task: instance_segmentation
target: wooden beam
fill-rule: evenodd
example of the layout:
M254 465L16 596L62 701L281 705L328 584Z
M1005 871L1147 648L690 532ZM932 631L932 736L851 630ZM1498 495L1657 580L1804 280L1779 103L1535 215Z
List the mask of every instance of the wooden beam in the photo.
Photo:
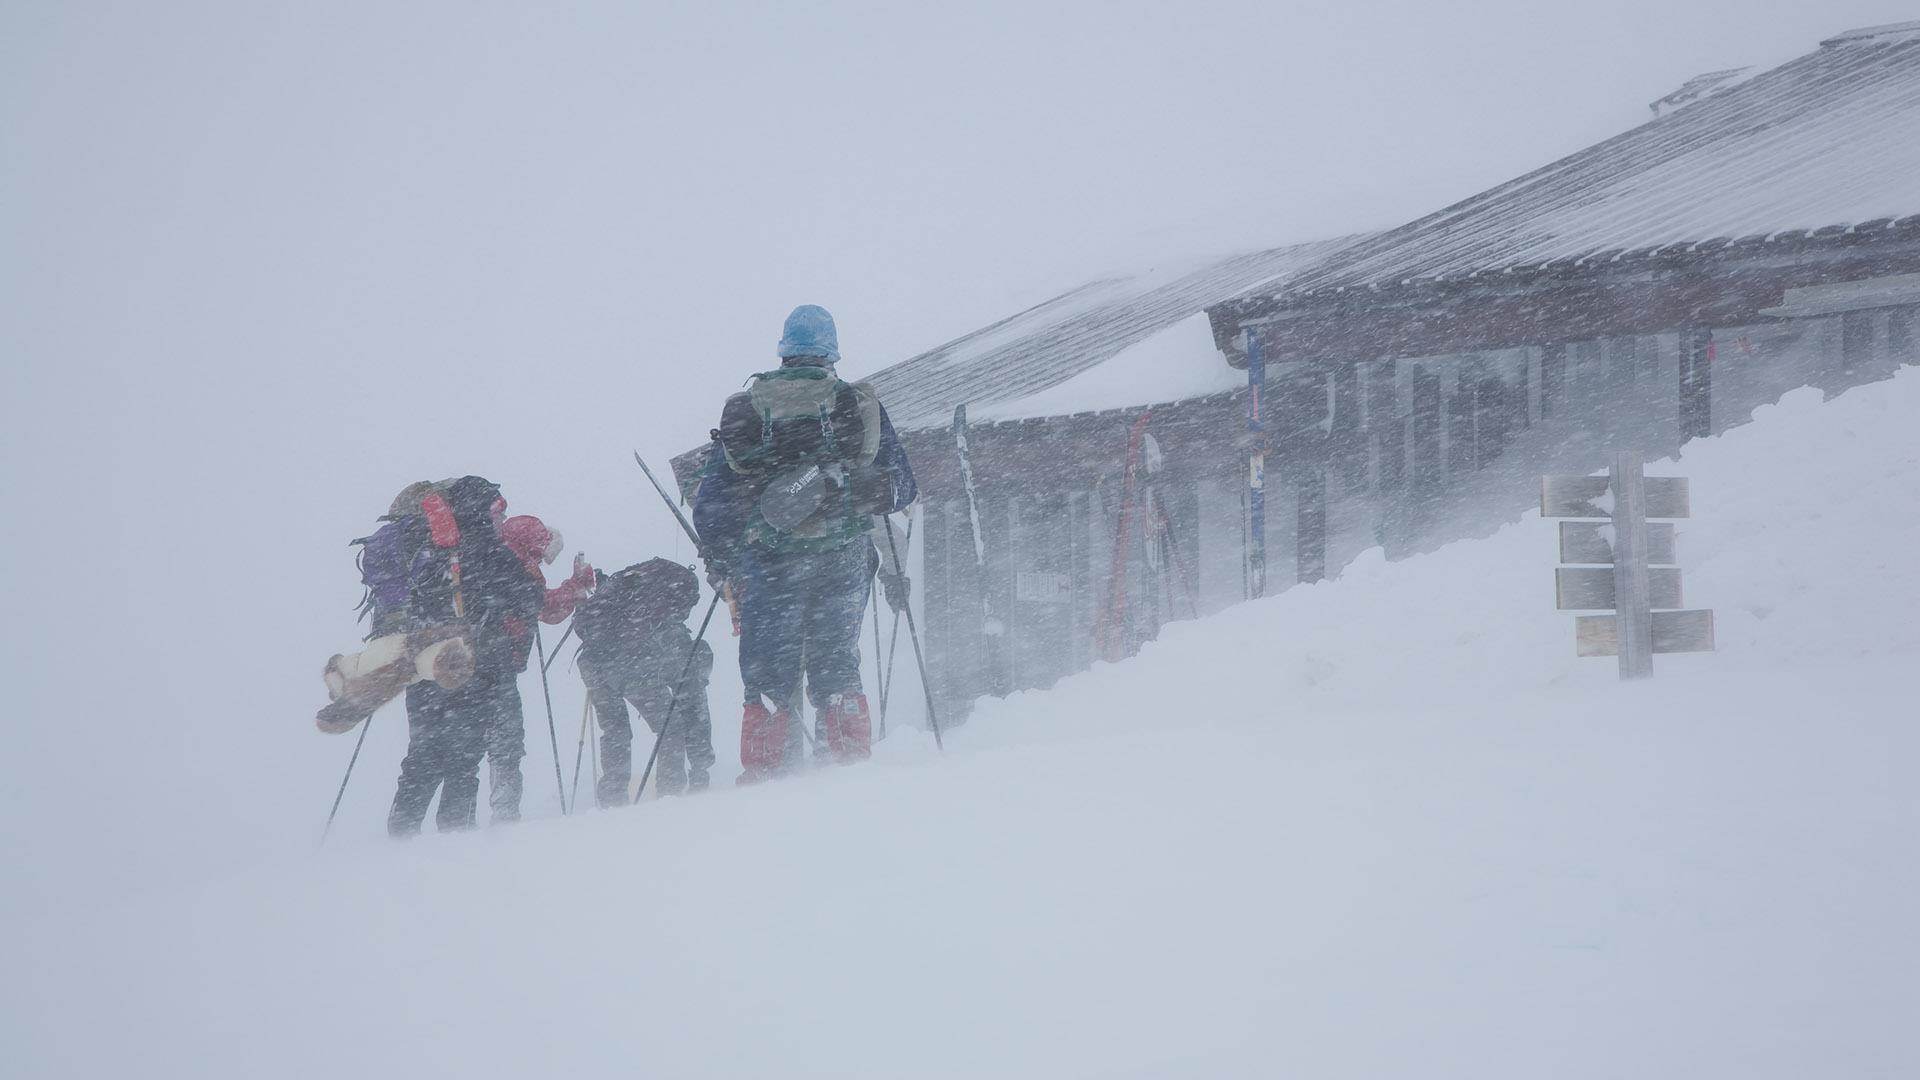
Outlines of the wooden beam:
M1311 583L1325 579L1327 564L1327 527L1326 480L1324 472L1306 470L1297 480L1296 546L1297 580L1301 583Z
M1854 237L1828 237L1803 245L1728 246L1705 257L1654 261L1635 269L1594 259L1545 272L1505 274L1306 296L1281 295L1232 301L1209 310L1217 340L1229 340L1248 324L1260 324L1271 349L1337 363L1443 355L1581 340L1667 333L1691 326L1732 326L1768 321L1761 309L1778 306L1786 290L1920 270L1920 238L1906 232L1865 243Z
M1711 331L1703 328L1694 328L1683 335L1679 372L1678 413L1681 441L1712 435L1712 366L1715 351Z

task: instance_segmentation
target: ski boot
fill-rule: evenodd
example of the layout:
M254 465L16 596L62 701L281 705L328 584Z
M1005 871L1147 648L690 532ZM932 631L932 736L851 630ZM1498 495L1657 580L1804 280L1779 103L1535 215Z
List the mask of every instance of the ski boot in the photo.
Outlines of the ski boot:
M745 704L741 732L741 762L745 770L737 780L738 785L749 785L773 778L782 770L790 715L784 707L776 712L768 710L762 701L756 699Z
M845 764L866 760L871 756L871 723L867 700L863 693L831 695L822 713L827 746L836 763Z

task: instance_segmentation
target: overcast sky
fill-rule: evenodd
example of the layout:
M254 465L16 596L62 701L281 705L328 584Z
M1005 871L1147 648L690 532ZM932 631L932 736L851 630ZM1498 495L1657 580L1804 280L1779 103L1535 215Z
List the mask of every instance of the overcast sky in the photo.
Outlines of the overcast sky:
M700 441L727 391L770 361L781 318L797 302L823 303L840 316L847 371L872 371L1107 270L1391 226L1646 120L1648 103L1700 71L1790 59L1836 31L1920 15L1882 0L1397 3L802 4L10 1L0 6L0 479L9 513L7 565L36 570L10 585L6 662L26 743L7 762L48 784L160 784L184 803L274 754L311 754L288 783L303 813L340 763L308 747L320 662L358 637L349 612L358 590L347 548L405 481L473 471L501 480L516 509L542 514L605 564L678 549L670 518L636 487L630 447L659 457ZM240 744L212 767L182 754ZM213 659L224 630L242 662Z

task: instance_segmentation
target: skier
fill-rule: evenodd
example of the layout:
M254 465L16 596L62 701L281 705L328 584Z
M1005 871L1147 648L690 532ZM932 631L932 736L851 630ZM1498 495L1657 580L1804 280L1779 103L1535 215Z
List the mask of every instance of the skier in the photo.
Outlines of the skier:
M359 613L372 624L363 651L334 655L322 670L330 701L315 718L320 731L334 735L350 731L415 681L431 679L453 690L471 676L472 654L459 624L426 624L414 618L409 607L414 580L433 571L439 558L458 540L449 510L430 482L409 484L394 500L376 532L351 542L362 549L356 561L366 590Z
M833 372L840 355L832 315L816 305L802 305L788 316L777 349L782 367L752 377L749 388L727 400L693 505L709 580L717 588L730 587L739 606L741 672L745 694L741 736L742 784L763 780L785 770L789 731L803 676L827 752L840 763L862 760L870 756L871 720L860 677L857 647L867 595L886 543L870 540L869 531L911 503L917 493L907 456L870 385L843 383ZM906 602L902 580L897 600Z
M408 618L421 625L460 623L473 653L473 676L451 691L431 681L415 682L406 691L409 739L388 821L389 834L403 838L417 834L436 790L441 794L437 822L442 832L475 825L479 765L491 730L510 716L517 725L521 709L514 644L506 626L509 617L531 622L541 610L545 591L498 535L505 507L497 486L475 475L436 485L447 511L447 520L434 522L434 531L449 540L431 572L414 577L409 591Z
M699 599L698 579L690 568L660 557L599 578L592 595L579 606L573 627L583 643L578 667L599 721L603 772L596 790L596 803L603 808L627 804L632 765L632 729L626 706L631 703L657 737L661 735L657 788L663 796L705 790L714 758L707 693L713 662L712 648L703 641L696 644L685 623ZM684 670L685 682L675 686Z
M563 623L573 612L579 597L593 586L593 570L579 554L575 557L572 576L556 587L547 589L541 565L553 563L565 546L561 535L532 514L506 518L499 527L500 536L535 582L539 583L543 598L537 621L553 625ZM492 823L507 823L519 820L523 782L521 763L525 755L525 724L521 708L495 711L487 736L486 757L489 770L489 800ZM501 621L512 644L514 674L524 673L534 649L534 628L529 621L509 613Z

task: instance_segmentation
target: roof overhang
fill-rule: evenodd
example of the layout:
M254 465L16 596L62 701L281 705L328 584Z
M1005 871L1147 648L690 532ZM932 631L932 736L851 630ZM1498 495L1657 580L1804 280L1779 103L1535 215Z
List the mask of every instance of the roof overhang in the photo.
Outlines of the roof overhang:
M1216 342L1235 366L1244 366L1243 330L1259 332L1269 361L1353 362L1441 355L1620 336L1666 333L1684 328L1747 325L1767 320L1779 308L1798 314L1816 303L1883 307L1906 302L1902 283L1860 290L1853 283L1920 276L1920 229L1910 224L1900 228L1807 235L1791 245L1687 245L1656 261L1597 259L1448 280L1414 280L1383 287L1246 298L1209 308Z

